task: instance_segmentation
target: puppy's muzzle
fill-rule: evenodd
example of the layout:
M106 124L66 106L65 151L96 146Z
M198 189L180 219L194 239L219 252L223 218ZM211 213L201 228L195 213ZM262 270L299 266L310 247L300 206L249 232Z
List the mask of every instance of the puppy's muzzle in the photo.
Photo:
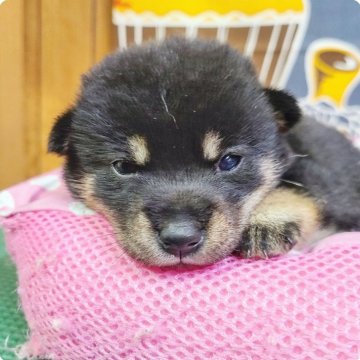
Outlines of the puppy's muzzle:
M200 248L203 242L203 237L202 232L198 225L194 222L190 220L186 219L181 219L175 218L167 223L160 232L159 237L159 242L162 248L167 252L180 258L195 252Z
M196 188L188 184L183 185L176 182L174 187L173 184L165 186L153 193L151 197L144 205L144 212L148 217L153 226L154 231L157 233L156 241L161 249L177 257L182 258L198 251L206 241L207 236L206 231L210 219L212 215L215 204L211 196L202 189Z

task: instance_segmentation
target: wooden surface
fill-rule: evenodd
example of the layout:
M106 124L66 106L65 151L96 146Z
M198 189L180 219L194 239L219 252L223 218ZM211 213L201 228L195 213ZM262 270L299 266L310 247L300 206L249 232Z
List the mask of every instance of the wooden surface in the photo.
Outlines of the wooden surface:
M111 0L9 0L0 5L0 31L1 35L0 52L0 189L58 166L62 161L55 156L46 153L48 135L55 118L73 102L79 87L81 74L106 54L116 48L116 33L111 21Z
M34 19L40 19L40 2L37 0L26 0L26 2L22 2L24 8L23 10L26 15L24 18L24 74L25 78L23 91L24 99L24 117L25 153L24 155L27 161L25 169L25 178L33 176L41 172L41 158L44 154L41 153L40 143L41 131L41 110L40 105L41 97L40 84L41 64L40 60L41 48L41 33L40 35L41 26L40 21L34 21ZM10 178L10 183L14 182Z
M23 36L24 30L23 20L24 16L22 4L22 0L14 0L0 5L0 32L1 36L0 49L0 186L25 178L27 163L25 153L25 143L26 135L24 129L24 44Z

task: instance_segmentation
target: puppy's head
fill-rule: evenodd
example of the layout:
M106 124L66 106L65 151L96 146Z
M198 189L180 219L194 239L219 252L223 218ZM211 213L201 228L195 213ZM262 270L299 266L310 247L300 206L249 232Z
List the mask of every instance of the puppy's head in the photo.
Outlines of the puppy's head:
M280 175L288 166L288 151L281 134L299 119L299 110L293 98L282 92L264 89L259 85L249 62L229 47L210 42L171 40L159 45L154 44L111 55L84 76L82 90L75 106L58 119L50 135L49 150L66 156L65 178L72 193L91 207L103 213L112 224L122 247L136 259L152 265L197 264L213 263L231 253L236 247L252 210L277 183Z

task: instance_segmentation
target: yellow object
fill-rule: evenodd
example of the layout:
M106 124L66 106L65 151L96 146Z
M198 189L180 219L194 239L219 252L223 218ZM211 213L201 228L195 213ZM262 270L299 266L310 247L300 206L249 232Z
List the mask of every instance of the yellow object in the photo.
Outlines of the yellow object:
M360 54L355 50L351 50L340 45L332 44L318 46L310 55L309 63L310 69L309 74L309 89L310 87L309 99L314 102L324 99L330 100L338 107L342 107L346 105L346 101L356 79L360 74Z
M284 12L290 10L301 12L304 8L303 0L224 0L220 1L216 0L185 0L165 1L143 0L114 0L114 8L119 11L132 10L137 13L142 13L148 11L160 16L168 13L172 11L180 11L188 15L194 16L207 11L214 11L220 15L224 15L234 11L242 12L248 15L253 15L267 9L273 9L278 11L276 12Z
M307 26L309 11L308 0L176 0L172 1L140 0L114 0L113 13L113 22L118 26L119 48L124 49L133 44L139 45L146 41L153 39L161 41L168 37L179 36L191 39L195 38L214 39L221 43L228 43L248 57L253 59L260 82L267 86L282 86L286 83L295 60Z

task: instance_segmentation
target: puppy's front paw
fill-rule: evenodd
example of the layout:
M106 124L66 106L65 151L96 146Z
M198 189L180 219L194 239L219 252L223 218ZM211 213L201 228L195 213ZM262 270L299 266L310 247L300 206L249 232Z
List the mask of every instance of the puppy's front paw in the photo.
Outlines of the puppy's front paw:
M268 258L284 254L290 250L297 242L300 236L300 227L294 222L284 222L286 223L272 224L267 224L255 223L250 225L243 233L241 241L235 252L246 258Z

